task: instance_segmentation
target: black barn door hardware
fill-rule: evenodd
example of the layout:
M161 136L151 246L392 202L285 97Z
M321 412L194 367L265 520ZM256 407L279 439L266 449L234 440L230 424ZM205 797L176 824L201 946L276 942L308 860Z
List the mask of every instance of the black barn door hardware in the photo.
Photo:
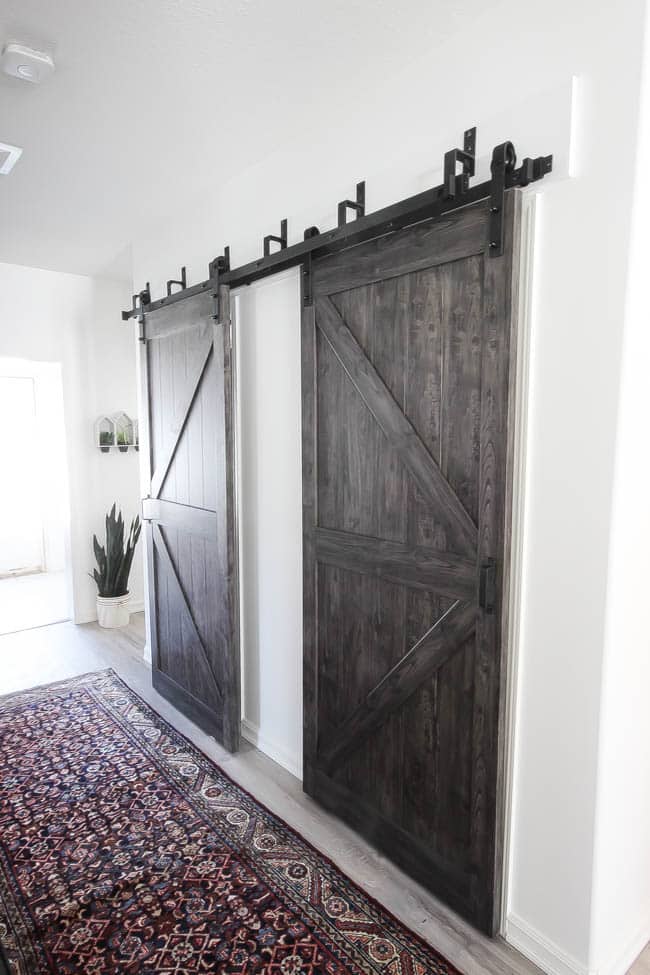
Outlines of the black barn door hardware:
M208 267L209 274L211 278L230 271L230 250L229 246L225 246L223 255L217 256L210 263Z
M517 169L515 148L509 141L497 146L492 153L491 178L477 185L471 186L471 178L475 173L476 147L476 128L470 128L464 132L463 149L453 149L445 154L442 184L371 213L365 212L365 183L357 183L357 201L342 201L338 207L339 225L334 229L320 233L317 227L310 227L305 231L303 240L289 246L287 236L287 221L282 219L280 236L268 235L264 238L264 257L231 269L229 255L214 260L227 262L218 268L214 261L209 265L209 279L152 302L149 287L133 298L133 307L122 312L122 319L142 318L144 313L197 294L209 288L215 289L216 280L233 288L246 285L272 274L301 265L303 269L303 294L310 298L310 288L305 289L305 269L310 267L309 259L334 253L354 245L442 215L452 210L488 199L491 215L487 248L490 256L496 258L503 253L503 193L514 187L523 187L542 178L552 171L553 156L549 155L531 159L527 157ZM353 209L358 216L348 223L345 219L348 209ZM270 242L278 243L280 248L271 252ZM463 171L456 172L459 164Z
M527 157L517 170L516 165L516 153L512 142L506 142L494 148L491 163L491 175L489 241L490 255L496 257L502 255L504 242L503 237L503 211L505 190L514 186L526 187L529 183L541 179L552 170L552 156L540 157L533 159Z
M479 606L488 614L493 613L496 605L496 560L493 558L487 558L481 565L479 577Z
M270 235L265 236L263 244L264 257L270 256L270 248L271 242L277 242L280 246L280 250L283 250L287 248L287 220L283 219L281 222L280 236Z
M187 285L186 267L185 266L181 268L181 273L180 280L175 280L171 279L166 282L166 288L168 298L172 293L172 289L174 285L178 286L182 290L186 289Z
M346 225L347 221L347 209L353 210L356 214L357 219L365 215L365 180L356 184L356 201L347 200L341 201L338 205L338 227L340 228Z
M470 178L475 175L476 126L465 131L463 149L451 149L444 155L444 183L447 199L452 199L467 192ZM462 163L462 172L457 174L457 163Z
M122 311L122 320L125 321L131 318L137 318L139 325L139 340L144 342L144 306L151 304L150 282L147 282L145 288L140 292L132 296L132 308L127 311Z
M210 277L209 279L212 289L212 295L214 302L214 308L213 319L216 323L221 321L221 311L219 299L219 289L220 279L224 274L230 270L230 248L226 245L223 255L218 256L209 264L208 268Z
M306 307L310 306L313 302L312 275L312 255L308 253L302 265L302 295L303 305Z
M313 303L312 288L312 256L310 251L306 256L301 268L302 286L301 290L303 304L306 308ZM303 239L307 241L320 235L318 226L312 226L305 229Z

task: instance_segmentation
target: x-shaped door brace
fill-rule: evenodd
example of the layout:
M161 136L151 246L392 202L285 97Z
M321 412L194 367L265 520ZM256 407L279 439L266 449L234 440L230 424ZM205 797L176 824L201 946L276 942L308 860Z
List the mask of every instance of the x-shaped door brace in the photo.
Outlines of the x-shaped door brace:
M330 299L326 297L316 299L316 323L390 444L411 474L423 496L429 501L446 529L448 538L455 550L472 559L476 558L478 534L475 524L410 422Z
M179 420L175 430L173 439L164 450L151 477L150 496L155 499L159 497L161 492L190 413L194 401L196 396L212 350L214 338L212 329L210 328L201 344L199 354L195 368L189 380L184 399L181 402L179 412Z
M391 670L379 681L367 695L364 701L340 727L329 744L319 754L319 762L327 772L331 771L363 742L369 735L386 721L387 714L396 710L428 679L450 658L471 634L476 622L476 605L464 604L457 599Z
M455 601L365 697L363 702L343 724L319 754L319 762L329 773L397 709L458 650L469 637L476 623L476 563L478 534L476 526L427 448L329 297L318 297L315 304L315 323L327 340L338 360L387 439L436 513L455 552L447 553L416 549L393 542L319 528L315 530L316 555L319 561L354 569L407 585L456 597Z

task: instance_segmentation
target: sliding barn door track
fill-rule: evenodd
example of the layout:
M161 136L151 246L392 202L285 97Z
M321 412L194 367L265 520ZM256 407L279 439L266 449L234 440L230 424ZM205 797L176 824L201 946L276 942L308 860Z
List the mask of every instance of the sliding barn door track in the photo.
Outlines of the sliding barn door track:
M179 280L170 280L167 284L167 296L153 301L149 285L133 297L132 308L122 312L122 320L138 318L142 324L146 313L206 291L211 291L217 300L218 286L222 284L235 288L298 265L303 267L303 295L306 304L311 304L311 259L336 252L364 241L390 233L485 199L489 200L490 211L488 253L496 258L503 253L503 204L505 191L514 187L524 187L552 172L552 155L524 159L518 167L515 149L510 141L494 147L491 163L491 178L473 187L470 182L475 173L476 151L476 127L464 132L463 149L451 149L444 155L443 184L371 213L366 213L366 194L365 181L356 185L356 200L343 200L337 206L338 225L335 229L323 232L313 225L304 231L303 240L293 245L288 244L286 218L281 221L279 234L266 234L263 239L263 257L236 268L231 267L229 247L209 264L207 280L188 287L184 267Z

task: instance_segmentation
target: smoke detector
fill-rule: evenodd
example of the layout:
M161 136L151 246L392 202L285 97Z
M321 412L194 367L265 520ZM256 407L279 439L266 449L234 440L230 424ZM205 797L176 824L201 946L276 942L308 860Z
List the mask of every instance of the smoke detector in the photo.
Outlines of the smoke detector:
M0 143L0 175L8 175L22 154L23 149L9 144Z
M12 42L6 45L0 57L0 64L5 73L16 78L36 84L40 83L53 73L55 67L53 59L49 54Z

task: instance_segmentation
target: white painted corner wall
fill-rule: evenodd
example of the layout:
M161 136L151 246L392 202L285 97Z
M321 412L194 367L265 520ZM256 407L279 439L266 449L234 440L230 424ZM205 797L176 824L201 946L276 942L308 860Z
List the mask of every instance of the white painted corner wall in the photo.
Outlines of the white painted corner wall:
M60 432L60 447L67 455L69 494L67 561L71 574L72 603L69 614L79 623L96 619L94 582L89 576L94 564L92 534L102 535L104 514L115 500L121 506L127 519L139 512L138 456L134 451L101 453L93 442L93 425L97 415L122 409L136 416L135 341L132 328L122 326L119 310L129 302L130 285L123 282L48 271L0 263L0 356L34 361L61 363L64 427ZM143 608L142 549L139 545L132 570L131 587L133 609Z
M627 969L650 938L650 633L648 610L650 531L650 458L648 420L648 369L650 362L650 317L648 313L648 270L650 266L650 188L647 181L650 168L650 26L646 21L637 154L629 176L635 181L622 355L621 394L617 416L616 460L612 517L609 536L610 556L602 685L592 915L591 969L599 975L618 975Z

